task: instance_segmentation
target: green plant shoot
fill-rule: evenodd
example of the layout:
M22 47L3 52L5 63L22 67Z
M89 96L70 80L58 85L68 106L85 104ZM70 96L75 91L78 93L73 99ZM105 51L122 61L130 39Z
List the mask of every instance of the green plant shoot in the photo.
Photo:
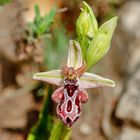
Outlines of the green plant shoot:
M110 47L111 39L117 23L117 17L115 17L109 20L103 24L98 28L98 24L95 16L92 10L89 5L85 2L83 2L84 6L81 13L78 18L76 25L76 29L78 37L78 40L80 44L82 50L83 58L86 61L87 69L88 70L98 62L108 51Z

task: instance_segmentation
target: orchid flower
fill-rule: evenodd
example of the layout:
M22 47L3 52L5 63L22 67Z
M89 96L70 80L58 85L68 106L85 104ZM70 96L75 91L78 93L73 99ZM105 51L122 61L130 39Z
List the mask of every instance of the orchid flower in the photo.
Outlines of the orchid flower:
M113 87L115 86L115 82L109 79L101 77L101 76L94 74L86 72L86 65L83 61L81 48L78 42L71 40L69 44L68 56L67 61L67 65L66 65L60 70L53 70L34 74L33 78L39 80L45 81L45 82L59 86L61 86L57 89L56 89L52 95L52 100L59 105L57 105L57 114L68 127L69 127L80 117L81 111L81 103L84 103L88 101L88 96L85 90L84 89L94 88L99 87L106 86Z

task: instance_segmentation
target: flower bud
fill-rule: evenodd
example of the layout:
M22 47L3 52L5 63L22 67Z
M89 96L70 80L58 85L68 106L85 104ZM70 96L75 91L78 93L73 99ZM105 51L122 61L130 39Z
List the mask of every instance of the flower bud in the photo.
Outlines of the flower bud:
M93 37L95 34L98 28L98 24L95 16L92 10L89 5L85 2L83 2L84 6L80 15L78 18L76 25L76 29L78 36L82 35L87 36L91 38L93 38Z
M92 10L89 5L85 2L83 2L84 6L81 13L78 18L76 25L76 29L78 36L78 40L82 49L83 57L84 58L85 58L87 49L89 46L91 38L93 38L98 29L98 24L95 16Z

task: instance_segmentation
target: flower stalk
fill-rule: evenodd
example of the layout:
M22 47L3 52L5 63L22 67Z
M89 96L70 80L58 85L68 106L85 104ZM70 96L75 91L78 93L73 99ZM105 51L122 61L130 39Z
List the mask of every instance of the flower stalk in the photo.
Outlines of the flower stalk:
M27 139L28 140L44 140L49 139L50 134L52 127L52 117L50 115L50 111L51 107L50 106L52 102L51 102L52 86L48 86L47 91L48 91L47 95L45 99L43 108L39 115L39 118L35 126L32 128L30 133Z

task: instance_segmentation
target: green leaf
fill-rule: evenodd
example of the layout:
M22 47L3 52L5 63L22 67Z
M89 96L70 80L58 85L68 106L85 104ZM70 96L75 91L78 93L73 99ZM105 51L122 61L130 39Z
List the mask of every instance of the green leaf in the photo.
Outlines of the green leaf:
M76 29L78 36L78 40L81 46L83 55L83 58L85 58L87 48L88 48L90 41L90 39L94 37L95 33L96 33L98 28L98 24L95 16L90 6L85 2L83 2L84 6L81 13L78 18L76 24Z
M52 111L52 106L51 97L53 90L52 92L52 88L50 85L48 88L48 93L45 100L43 108L40 113L39 118L36 124L31 130L27 138L27 140L44 140L49 139L50 133L52 129L52 124L53 126L52 122L53 118L50 112ZM45 90L44 92L46 92Z
M71 130L66 127L66 125L65 125L60 121L62 120L56 120L54 123L51 133L49 140L69 140L71 136Z
M51 10L49 14L45 16L39 26L40 33L42 34L48 31L50 27L51 24L53 23L55 14L56 13L56 9L55 8Z
M8 4L9 3L13 1L11 0L0 0L0 5Z
M40 6L36 5L34 6L35 18L35 24L39 25L41 21L42 18L41 17L39 7Z
M46 16L41 16L40 11L38 5L35 5L34 7L35 17L34 22L29 23L28 25L29 31L30 29L32 33L29 35L31 35L36 38L37 38L44 35L45 34L49 31L50 27L52 24L54 20L54 17L56 13L56 8L53 8L49 13L49 14L44 15Z
M53 126L49 140L60 140L61 135L63 126L62 122L59 121L61 120L57 120L54 124Z
M97 32L96 36L95 36L91 42L89 47L87 51L86 57L87 67L88 70L100 60L108 51L110 47L110 44L112 36L116 26L117 21L117 17L115 17L110 20L106 22L102 25L101 26Z
M48 15L45 16L44 19L46 22L47 27L46 25L47 29L54 21L54 17L56 13L56 8L53 8Z
M38 29L36 25L37 24L32 23L28 23L27 26L27 30L31 32L30 33L33 37L33 33L37 33Z
M69 130L65 136L63 140L69 140L71 136L71 131Z

